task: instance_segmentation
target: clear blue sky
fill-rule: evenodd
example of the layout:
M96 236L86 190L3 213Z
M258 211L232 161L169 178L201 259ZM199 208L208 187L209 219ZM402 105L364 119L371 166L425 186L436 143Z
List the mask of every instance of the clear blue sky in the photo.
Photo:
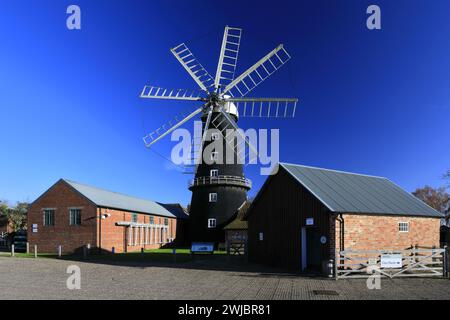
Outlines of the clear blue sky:
M32 201L61 177L159 201L188 203L190 199L186 176L171 168L163 159L143 146L142 136L168 120L179 110L194 109L193 103L143 101L137 97L145 84L194 89L195 84L169 52L169 48L185 41L209 71L214 75L224 25L238 26L244 28L238 71L243 71L282 41L293 57L289 64L253 92L252 96L295 96L301 100L295 120L257 121L241 120L241 127L280 128L281 161L386 176L410 191L425 184L440 185L443 172L450 168L450 25L448 21L450 1L436 1L280 1L255 4L249 1L53 1L38 1L2 0L0 15L0 199ZM369 31L366 27L366 7L375 3L382 9L382 31ZM78 3L82 12L82 31L69 31L66 27L66 7ZM255 182L251 195L256 193L264 180L256 167L247 167L246 175ZM167 138L155 148L167 157L173 144Z

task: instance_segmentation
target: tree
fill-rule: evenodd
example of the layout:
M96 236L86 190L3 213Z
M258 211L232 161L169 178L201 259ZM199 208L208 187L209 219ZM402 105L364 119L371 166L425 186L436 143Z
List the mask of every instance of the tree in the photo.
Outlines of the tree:
M7 215L7 212L9 207L6 201L4 201L0 200L0 215Z
M443 175L443 179L448 181L448 186L450 189L450 170L449 170Z
M430 186L426 185L425 187L421 188L417 188L412 194L433 208L440 212L444 212L450 202L450 195L446 192L444 187L434 188Z
M13 232L16 232L21 230L25 230L27 226L26 227L27 213L29 204L25 202L17 202L15 207L8 210L7 211L7 216Z

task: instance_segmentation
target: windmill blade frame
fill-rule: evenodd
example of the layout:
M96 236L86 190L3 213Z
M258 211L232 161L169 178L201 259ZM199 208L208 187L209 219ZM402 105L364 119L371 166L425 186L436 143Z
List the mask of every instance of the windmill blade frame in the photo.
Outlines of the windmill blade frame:
M243 135L241 131L238 127L236 123L232 117L221 107L219 109L220 112L230 124L237 133L245 143L246 144L247 144L250 150L257 156L258 154L258 152L254 146L246 139L245 135ZM227 136L225 136L222 134L223 135L226 140L227 138Z
M207 93L201 90L185 89L167 89L165 88L146 85L143 89L140 95L140 98L155 99L175 100L190 101L205 101L208 100L200 95L203 93Z
M246 117L269 118L294 118L298 101L298 99L294 98L227 98L223 101L234 103L238 111L239 117Z
M175 57L199 86L203 90L208 92L211 90L207 89L214 86L214 80L208 72L197 59L186 45L185 43L181 43L181 44L171 49L170 50Z
M235 72L237 64L240 46L240 42L242 35L242 29L233 27L226 26L224 32L222 43L216 74L214 85L216 89L216 92L218 92L220 87L230 83L234 80Z
M284 48L283 44L281 44L270 52L229 84L223 89L223 94L227 93L233 97L244 96L250 92L291 59L289 54Z
M183 118L183 119L174 124L169 123L170 128L166 129L165 127L166 125L161 126L161 127L144 137L143 139L146 147L149 147L170 133L179 127L186 122L200 113L204 111L204 106L202 106ZM149 142L146 140L150 140Z

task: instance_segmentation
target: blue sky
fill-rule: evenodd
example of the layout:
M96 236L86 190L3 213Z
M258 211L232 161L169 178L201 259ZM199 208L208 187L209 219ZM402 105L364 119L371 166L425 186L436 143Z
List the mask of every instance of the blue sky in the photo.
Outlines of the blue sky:
M171 47L185 41L210 73L214 75L224 26L238 26L244 29L238 69L241 73L278 44L283 43L294 59L254 91L251 96L277 96L298 97L300 101L296 118L291 120L240 120L242 128L280 128L280 161L386 176L409 191L425 184L442 185L441 174L450 167L450 51L448 15L450 5L449 1L397 1L284 1L255 3L248 1L37 1L5 0L0 11L0 199L31 201L61 177L159 201L188 203L191 197L186 184L190 177L175 170L161 157L143 146L142 137L168 120L181 110L193 110L195 103L150 101L137 98L144 84L184 88L197 88L169 51ZM366 7L378 3L382 12L382 30L370 31L366 28ZM72 3L81 7L82 30L71 31L66 28L66 9ZM246 175L255 182L251 195L258 191L265 178L259 175L259 167L246 167ZM173 143L167 138L155 147L156 152L168 157Z

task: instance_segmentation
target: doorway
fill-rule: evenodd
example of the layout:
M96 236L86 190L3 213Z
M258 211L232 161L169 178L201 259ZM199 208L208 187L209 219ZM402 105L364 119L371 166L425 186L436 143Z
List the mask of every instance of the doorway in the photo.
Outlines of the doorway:
M321 268L321 252L320 233L318 228L310 227L302 227L301 232L301 271L319 271Z

